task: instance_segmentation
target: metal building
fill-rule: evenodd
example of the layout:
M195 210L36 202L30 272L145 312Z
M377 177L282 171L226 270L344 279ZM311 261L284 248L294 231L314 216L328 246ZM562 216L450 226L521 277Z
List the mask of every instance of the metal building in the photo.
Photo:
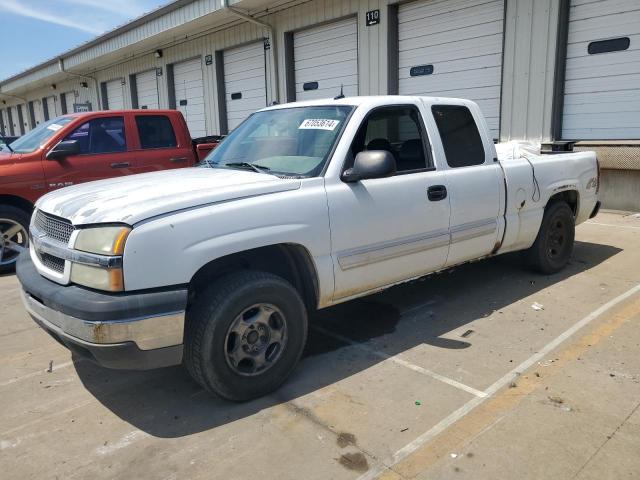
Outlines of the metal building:
M230 132L254 110L275 102L333 97L342 90L345 95L407 94L467 97L479 102L496 140L576 141L576 149L596 149L603 169L602 196L606 207L640 210L640 2L634 0L360 0L177 0L60 56L0 82L0 128L8 134L20 134L57 115L86 110L132 108L175 108L183 112L193 136Z

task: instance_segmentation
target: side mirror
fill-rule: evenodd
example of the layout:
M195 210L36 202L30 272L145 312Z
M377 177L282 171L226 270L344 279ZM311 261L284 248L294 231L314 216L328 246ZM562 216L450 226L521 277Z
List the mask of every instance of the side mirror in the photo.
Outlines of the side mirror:
M369 151L363 151L357 154L354 162L354 166L344 171L342 177L343 182L352 183L367 179L383 178L391 176L396 173L396 162L394 157L389 151L383 150L373 150Z
M46 157L49 160L58 160L70 156L78 155L80 152L80 148L77 140L66 140L58 143L53 149L49 151Z

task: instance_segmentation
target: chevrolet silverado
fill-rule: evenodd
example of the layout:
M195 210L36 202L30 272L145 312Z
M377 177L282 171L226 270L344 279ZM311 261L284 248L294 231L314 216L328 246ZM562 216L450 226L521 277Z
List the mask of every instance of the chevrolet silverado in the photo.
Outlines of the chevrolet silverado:
M529 266L550 275L566 266L573 248L575 226L597 214L599 170L593 151L544 155L535 146L514 142L495 146L478 105L468 100L428 97L378 96L302 102L269 107L253 114L196 168L152 173L74 186L45 195L37 202L30 226L31 248L20 256L17 270L27 311L39 325L74 352L109 368L146 369L182 364L204 389L236 402L258 397L276 389L294 369L306 345L308 313L474 260L520 250Z

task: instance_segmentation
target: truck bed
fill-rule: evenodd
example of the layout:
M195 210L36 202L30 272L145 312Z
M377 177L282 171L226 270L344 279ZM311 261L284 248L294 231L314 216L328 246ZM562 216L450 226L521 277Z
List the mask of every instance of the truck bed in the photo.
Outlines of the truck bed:
M575 216L577 225L587 220L594 208L597 201L597 160L594 152L576 152L556 154L541 154L539 144L512 141L495 145L498 160L505 174L507 198L505 209L505 217L506 229L500 252L505 252L527 248L532 244L541 223L545 205L552 196L570 191L586 192L577 201Z

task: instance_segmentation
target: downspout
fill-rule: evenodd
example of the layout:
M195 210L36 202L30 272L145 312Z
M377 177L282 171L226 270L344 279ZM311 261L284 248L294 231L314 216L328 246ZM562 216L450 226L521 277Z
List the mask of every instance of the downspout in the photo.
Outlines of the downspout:
M226 11L245 21L261 26L268 31L270 47L271 79L272 86L271 90L272 101L279 103L279 89L278 68L278 64L276 52L276 43L275 30L273 26L252 16L237 10L229 5L229 0L222 0L221 5L221 10Z
M77 74L72 72L66 71L64 65L64 61L61 56L58 60L58 64L60 71L64 73L74 77L93 80L96 93L97 103L97 107L99 111L101 108L100 93L99 84L96 78L88 75Z

